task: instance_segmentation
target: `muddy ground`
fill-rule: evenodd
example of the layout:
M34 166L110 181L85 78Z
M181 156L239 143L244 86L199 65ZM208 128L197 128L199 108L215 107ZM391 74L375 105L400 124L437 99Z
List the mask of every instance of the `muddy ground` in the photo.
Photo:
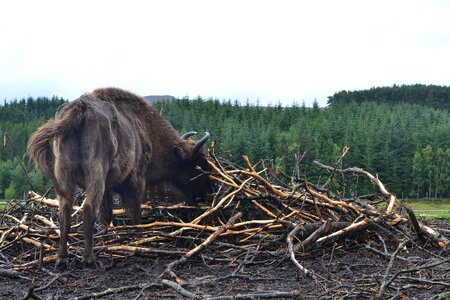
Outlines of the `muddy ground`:
M306 299L374 299L384 278L389 258L366 248L366 244L349 241L334 248L330 247L306 254L297 253L296 257L302 265L316 274L316 279L308 278L301 274L284 251L273 252L251 249L232 260L213 260L217 256L212 247L193 257L185 264L174 269L177 276L182 280L180 284L183 288L201 298L272 292L295 292ZM20 272L21 278L0 277L0 299L22 299L26 298L45 299L70 299L78 297L110 299L185 299L175 289L161 283L161 275L169 263L180 258L180 255L148 255L136 254L126 258L113 260L106 256L99 257L98 269L86 269L73 257L68 270L62 273L53 272L53 263ZM428 268L400 274L386 290L382 299L426 299L450 290L450 266L448 262L449 252L429 245L418 245L410 242L399 254L387 278L391 278L397 271L414 269L429 263L447 258L447 262ZM433 224L433 228L438 228L446 237L450 237L450 221L440 221ZM128 287L102 296L93 294L120 287ZM163 277L174 281L171 277ZM389 254L396 249L390 249Z

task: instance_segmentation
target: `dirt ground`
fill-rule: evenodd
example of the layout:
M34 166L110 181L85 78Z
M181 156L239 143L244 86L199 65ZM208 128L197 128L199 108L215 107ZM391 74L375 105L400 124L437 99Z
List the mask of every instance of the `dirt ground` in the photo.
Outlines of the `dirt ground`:
M384 278L389 258L367 249L366 244L359 244L350 240L346 244L333 248L322 249L308 254L297 253L296 258L302 265L316 274L316 279L308 278L301 274L286 253L251 249L232 260L216 260L211 248L192 258L185 264L174 269L183 288L201 298L246 294L248 300L254 293L297 292L297 299L374 299ZM0 299L72 299L77 297L111 299L182 299L186 298L173 288L161 283L161 275L169 263L181 257L171 255L135 255L113 261L111 257L103 256L98 258L99 266L94 270L85 268L73 257L67 272L59 273L53 271L53 264L20 272L21 278L0 277ZM411 270L400 274L386 290L382 299L426 299L450 290L450 266L448 262L449 252L427 245L423 246L410 244L400 252L387 278L391 278L398 270ZM450 221L440 221L433 224L433 228L439 228L448 238L450 235ZM446 262L433 267L412 271L432 261L441 260L447 258ZM94 295L101 292L105 295Z

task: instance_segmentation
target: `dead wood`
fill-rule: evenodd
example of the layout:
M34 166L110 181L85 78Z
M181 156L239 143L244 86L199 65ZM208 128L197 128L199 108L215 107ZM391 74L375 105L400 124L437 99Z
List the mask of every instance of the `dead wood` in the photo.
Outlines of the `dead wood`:
M288 249L289 255L295 266L305 275L311 277L313 276L313 273L301 265L295 257L293 242L293 240L295 236L301 228L302 226L303 225L299 224L289 233L287 237Z
M412 227L418 238L420 240L423 242L426 242L427 238L426 237L423 233L418 220L414 212L411 208L404 206L404 207L408 214Z
M332 233L326 236L320 237L322 238L317 239L316 243L317 247L319 247L324 244L328 244L333 243L338 240L346 236L351 234L355 234L360 231L364 230L372 225L373 221L369 219L366 219L352 224L342 229Z
M321 237L330 233L332 229L332 221L328 220L324 223L316 230L311 234L302 242L297 245L296 248L297 249L301 248L303 251L307 250Z
M162 257L170 258L158 281L110 289L81 298L101 297L133 290L157 288L170 288L184 297L204 297L214 299L241 299L279 297L302 297L302 293L271 291L220 297L208 296L197 289L189 291L194 286L191 281L185 282L175 274L175 269L200 252L205 263L226 263L234 266L233 276L247 276L237 274L261 255L270 257L267 261L280 260L286 257L309 281L311 277L325 290L334 290L331 281L319 275L320 271L313 267L306 268L302 265L303 257L316 255L320 253L332 253L328 263L332 263L336 251L346 251L354 246L371 255L383 256L392 261L399 260L405 263L412 261L405 255L399 256L399 240L409 239L411 245L422 247L420 251L429 251L424 248L437 246L446 251L450 246L447 232L438 230L418 220L412 210L404 206L384 185L379 178L360 168L342 168L342 160L348 151L344 151L339 161L331 167L315 161L315 164L329 173L324 184L314 184L302 178L281 176L288 180L284 185L282 177L275 185L272 180L278 175L272 173L267 164L252 164L245 155L243 168L212 155L209 162L214 172L207 174L217 185L212 203L193 206L161 202L142 205L144 212L142 225L128 225L124 209L115 206L113 212L117 222L105 232L100 231L94 236L95 250L99 257L111 265L116 261L134 255L153 258ZM0 217L0 277L8 278L29 279L20 272L47 266L55 262L57 245L60 234L57 213L58 202L48 196L44 197L30 190L25 205L4 208ZM369 204L365 196L344 198L330 189L333 178L337 174L348 176L354 174L366 176L373 184L379 197L387 204L382 208ZM391 265L371 284L370 290L377 291L380 297L391 296L391 289L398 281L404 286L417 282L399 275L415 272L413 267L397 273ZM83 242L81 230L83 206L82 199L73 206L72 230L69 235L69 252L72 263L79 260ZM361 290L368 294L368 289L360 285L341 294L352 297ZM437 268L432 262L423 261L418 270ZM436 278L427 284L439 285L446 280ZM29 292L32 297L40 290L33 288ZM448 264L448 259L439 259L442 265ZM443 255L435 255L433 259L438 259ZM378 288L381 280L383 289Z
M424 224L419 223L421 232L440 247L446 250L450 250L450 240L448 239L443 235L434 229Z

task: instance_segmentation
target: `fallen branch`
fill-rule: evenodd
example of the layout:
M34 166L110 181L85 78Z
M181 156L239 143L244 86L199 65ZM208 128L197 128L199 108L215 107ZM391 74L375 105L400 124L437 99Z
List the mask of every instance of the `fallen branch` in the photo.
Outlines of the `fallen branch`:
M373 221L369 219L364 219L364 220L354 223L350 225L345 228L318 239L317 240L315 246L319 247L323 244L329 244L334 242L350 234L353 234L357 232L365 229L371 225Z
M325 235L329 234L332 228L332 222L328 220L324 223L315 231L310 235L302 242L298 243L295 249L297 250L301 247L303 251L307 250L308 249L321 237Z
M428 226L423 224L419 224L421 232L440 247L444 249L445 250L450 250L450 241L444 236L437 231L432 228Z
M417 219L413 210L405 206L403 206L409 216L410 221L417 236L420 241L425 242L426 242L427 238L426 237L423 233L419 223Z
M185 289L181 286L175 282L169 280L163 279L162 278L161 283L164 285L169 287L174 290L179 294L185 297L193 299L198 297L195 294Z
M304 267L299 263L295 257L293 242L293 240L295 236L302 227L302 226L303 225L299 224L288 234L287 238L288 248L288 252L291 260L298 269L303 272L303 274L309 277L313 277L313 273Z

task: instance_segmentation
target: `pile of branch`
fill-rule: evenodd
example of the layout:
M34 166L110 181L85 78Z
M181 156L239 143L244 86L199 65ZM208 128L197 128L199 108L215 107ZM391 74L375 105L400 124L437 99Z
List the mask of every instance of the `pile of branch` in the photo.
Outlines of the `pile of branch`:
M253 165L245 155L243 168L212 155L209 163L214 171L207 175L218 185L211 202L204 206L168 205L142 205L145 213L142 225L126 225L125 211L119 208L112 211L116 218L125 222L109 227L107 232L101 231L95 237L95 250L99 259L113 264L118 260L134 254L163 255L176 258L161 275L162 284L169 285L173 283L180 293L191 293L181 287L183 280L176 275L176 268L198 253L203 252L205 256L217 260L228 260L253 248L266 251L272 255L287 255L301 274L319 282L323 280L314 270L306 269L298 259L298 255L307 255L318 249L330 249L345 242L366 243L372 239L394 245L392 249L400 249L408 243L428 243L446 250L450 249L450 241L436 230L418 221L413 211L402 204L383 184L377 177L359 168L337 169L347 150L335 166L328 166L316 161L315 165L327 174L328 179L321 187L293 176L288 184L281 184L271 171L261 163ZM30 191L25 204L19 202L2 211L0 218L0 276L9 276L15 272L48 265L56 261L56 250L60 233L57 222L57 201ZM370 202L366 197L343 198L329 188L335 174L365 176L373 183L375 191ZM73 263L81 260L83 246L82 223L82 196L74 208L69 244L69 251L73 258ZM381 254L395 259L395 254L371 248ZM380 294L390 283L386 281L380 288ZM368 203L382 200L383 204L373 205Z

